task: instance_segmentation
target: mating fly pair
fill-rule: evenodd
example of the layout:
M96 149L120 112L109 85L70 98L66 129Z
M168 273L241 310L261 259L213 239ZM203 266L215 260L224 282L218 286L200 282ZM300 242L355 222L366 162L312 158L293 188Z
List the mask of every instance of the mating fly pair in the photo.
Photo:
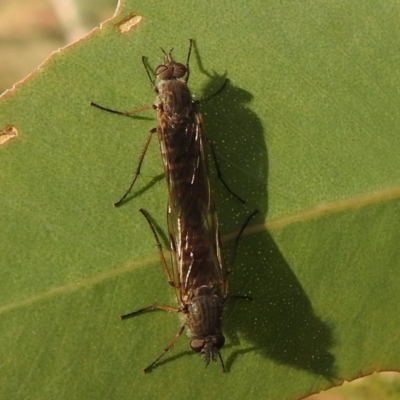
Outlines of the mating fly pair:
M150 131L131 185L123 196L115 205L120 205L129 194L139 174L144 157L154 133L158 132L159 142L169 194L167 215L172 264L172 274L165 259L158 236L148 215L144 210L140 210L149 224L159 249L162 265L170 285L174 287L178 303L178 308L160 305L152 305L122 316L122 320L144 312L158 309L182 313L183 317L183 325L158 358L145 368L145 372L152 368L171 347L187 327L191 337L190 346L194 351L203 355L207 365L219 356L224 372L225 367L219 350L224 346L225 339L222 333L222 311L228 300L227 289L227 280L230 270L224 265L221 254L220 235L217 215L211 197L210 187L201 118L198 108L199 103L209 100L223 90L228 81L213 95L200 101L194 101L187 85L190 73L189 62L192 46L191 39L186 65L174 61L171 54L164 51L165 61L155 69L156 81L152 79L143 57L142 59L146 72L157 95L156 104L128 112L114 111L91 102L91 105L106 111L126 116L131 116L146 109L153 108L157 111L158 126ZM230 193L243 202L240 198L233 193L222 179L212 146L211 148L219 178ZM255 212L246 221L236 239L235 250L245 227Z

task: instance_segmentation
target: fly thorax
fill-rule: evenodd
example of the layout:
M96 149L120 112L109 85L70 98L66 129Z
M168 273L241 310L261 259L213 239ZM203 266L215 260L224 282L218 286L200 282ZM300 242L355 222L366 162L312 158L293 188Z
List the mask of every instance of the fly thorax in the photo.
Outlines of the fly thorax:
M224 299L222 295L214 289L207 286L201 286L195 290L194 295L188 305L188 312L186 315L186 326L193 336L200 337L204 337L216 334L221 332L222 324L222 315L224 303Z
M157 85L159 93L157 99L157 107L161 108L164 116L170 119L174 123L187 123L195 106L194 105L190 92L185 81L177 79L175 80L167 80L159 81Z

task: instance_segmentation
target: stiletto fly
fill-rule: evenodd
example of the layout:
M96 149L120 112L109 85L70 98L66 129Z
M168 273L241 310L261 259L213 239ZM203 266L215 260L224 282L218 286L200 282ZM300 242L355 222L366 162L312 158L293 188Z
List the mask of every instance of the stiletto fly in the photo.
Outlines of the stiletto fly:
M92 102L90 104L102 110L124 116L131 116L147 109L154 108L157 113L157 128L152 129L147 139L131 184L126 192L114 205L119 206L130 193L140 173L142 164L153 134L158 133L159 141L170 198L181 206L181 211L185 213L198 206L198 201L202 204L209 202L211 189L203 184L208 181L205 177L206 171L200 166L204 165L205 148L202 119L199 110L199 104L209 100L221 92L229 81L227 79L213 95L198 101L194 101L187 85L190 74L189 63L193 42L191 39L186 64L175 62L172 57L172 49L168 54L162 49L164 56L164 62L155 69L156 80L153 80L147 67L145 57L141 58L151 84L157 96L155 104L127 112L117 111L104 107ZM231 190L222 177L212 144L209 142L211 151L219 178L228 191L241 202L245 202Z
M158 309L171 312L179 312L183 317L183 324L173 338L155 360L145 368L143 372L148 372L169 350L182 334L186 326L190 337L190 346L193 351L201 354L205 360L206 366L212 361L216 362L218 356L224 373L225 367L220 351L226 341L222 332L223 312L228 300L228 283L227 279L232 269L226 267L222 259L219 228L217 216L213 206L209 209L203 208L203 223L195 226L190 222L190 218L182 218L176 214L170 203L168 209L168 225L172 264L172 274L163 253L161 243L148 215L144 210L140 210L147 220L155 238L160 254L162 265L170 285L174 287L178 304L178 308L164 305L151 305L122 316L121 320L136 316L144 312ZM236 255L240 238L246 226L257 211L254 211L246 220L236 238L234 246L233 261ZM246 296L236 296L242 298L251 299ZM195 220L201 219L196 216Z
M168 225L172 264L172 269L168 266L155 230L148 215L141 209L151 228L160 252L161 261L169 283L175 289L178 307L152 305L122 316L125 319L150 310L159 309L181 313L183 317L183 324L175 336L166 347L160 356L144 369L145 373L151 369L170 348L181 335L186 327L191 336L190 346L194 351L203 355L207 365L219 358L225 372L225 367L220 353L225 341L222 331L222 313L228 299L227 288L227 278L230 271L224 265L221 254L220 235L217 215L211 197L210 186L201 116L198 109L199 103L210 99L219 93L227 84L227 79L217 92L205 99L198 101L193 100L187 84L190 74L189 63L192 46L191 39L186 65L173 61L172 50L168 53L164 52L164 62L155 69L156 81L152 80L144 58L142 59L146 72L157 95L155 105L145 107L129 112L116 111L91 103L95 107L120 115L129 116L152 107L157 111L157 128L151 130L140 158L138 166L130 186L122 198L114 205L119 206L129 194L140 173L141 166L153 134L158 133L159 141L169 193L168 216ZM237 195L233 193L222 178L211 142L209 142L219 178L230 193L243 202ZM243 226L237 238L235 249L242 233L254 212Z

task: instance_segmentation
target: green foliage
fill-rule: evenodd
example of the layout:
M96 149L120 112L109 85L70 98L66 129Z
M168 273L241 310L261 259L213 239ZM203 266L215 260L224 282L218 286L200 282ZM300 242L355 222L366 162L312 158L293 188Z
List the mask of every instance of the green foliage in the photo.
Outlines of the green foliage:
M138 3L126 0L116 17L84 40L53 55L46 64L13 91L3 95L0 105L0 126L16 125L20 135L0 149L1 220L0 399L131 399L243 398L294 399L376 370L399 370L399 252L400 140L397 3L393 1L233 2L229 4L179 1ZM124 118L89 107L90 100L118 110L131 110L155 101L140 58L144 54L153 68L163 59L159 47L173 47L176 60L185 60L189 37L196 40L190 84L197 97L213 93L228 75L230 82L225 92L203 106L206 134L215 142L224 178L248 201L245 208L228 196L213 174L213 187L224 234L236 230L254 207L261 211L252 235L243 239L230 285L231 293L251 294L254 302L231 301L227 311L226 326L227 345L222 352L230 373L222 374L220 365L210 365L206 370L183 336L159 365L147 376L141 372L161 351L179 328L176 316L161 312L146 314L123 323L117 315L154 303L174 305L173 292L164 278L150 230L136 209L146 207L165 233L166 188L164 182L153 178L162 172L159 151L154 139L133 197L117 210L112 207L129 183L148 132L155 125L151 110L136 118ZM121 35L114 26L132 12L139 12L144 18L135 30Z

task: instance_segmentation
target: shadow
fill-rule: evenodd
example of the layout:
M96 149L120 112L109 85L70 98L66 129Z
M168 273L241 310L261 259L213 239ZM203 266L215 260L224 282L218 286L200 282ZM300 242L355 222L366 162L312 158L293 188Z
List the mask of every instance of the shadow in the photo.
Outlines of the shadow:
M184 350L186 351L181 351L177 354L171 355L172 356L167 355L158 362L148 371L145 373L150 373L154 370L163 366L170 363L174 363L175 361L184 357L192 357L194 361L192 362L197 362L201 366L205 368L214 368L219 366L221 369L221 373L223 372L221 363L218 359L214 362L211 361L209 365L207 365L201 355L196 353L191 350ZM221 354L224 361L225 368L226 372L229 372L229 369L227 365L227 361L225 360L222 352ZM232 347L232 345L228 344L224 346L224 349L228 349ZM243 353L248 351L238 351ZM187 338L183 338L187 340Z
M334 356L329 352L333 344L333 336L331 327L315 314L311 303L300 283L283 256L270 234L266 231L260 234L258 239L252 241L251 251L257 255L253 260L255 267L247 277L239 269L235 270L235 277L231 282L232 292L238 287L244 287L235 282L245 282L253 297L253 301L244 307L239 303L235 308L235 312L228 311L228 318L233 322L227 326L227 334L235 336L231 329L242 332L257 347L246 350L260 352L280 364L284 364L322 376L329 380L335 379ZM233 353L227 362L229 366L244 350L240 350Z
M195 356L200 357L196 354L192 352L194 351L190 350L186 350L188 351L182 351L177 354L170 356L168 355L166 356L154 365L151 369L146 372L146 374L148 374L159 368L161 368L165 365L175 362L177 360L187 356ZM201 358L200 361L202 361Z
M252 264L244 268L234 268L229 284L231 294L249 294L255 299L251 302L230 299L226 315L225 333L233 347L240 346L237 332L241 332L253 345L246 349L235 350L225 361L228 371L241 354L249 352L259 352L277 363L291 366L332 380L335 376L334 357L330 351L333 345L333 335L331 327L315 314L311 303L302 286L267 230L252 238L247 254L251 254ZM246 200L246 206L239 204L225 190L222 184L217 181L212 160L210 161L213 195L217 207L222 233L237 231L246 218L254 209L258 209L259 214L256 218L262 224L266 219L268 208L268 154L264 139L265 133L260 119L245 105L253 99L251 94L229 82L225 89L217 96L201 105L205 133L213 142L217 151L219 165L225 180L234 192ZM211 74L204 70L195 45L194 51L200 71L209 78L208 82L202 93L204 97L216 92L226 79L224 75ZM244 246L240 246L238 254L239 258ZM245 287L249 292L243 293Z
M121 208L123 207L138 197L139 197L150 189L160 181L164 179L165 175L164 173L161 173L150 180L145 186L138 190L135 190L136 186L136 183L133 188L131 192L125 200L119 205L115 208Z
M213 144L221 173L231 190L246 201L244 208L236 198L229 193L218 178L214 162L209 151L208 158L213 197L217 207L222 232L236 231L244 222L247 216L256 209L264 216L267 214L268 200L267 184L268 178L268 158L261 121L246 105L252 101L252 95L240 88L233 86L232 82L228 82L223 91L208 101L200 104L204 125L204 134ZM203 98L218 91L226 80L225 75L219 75L213 74L210 78L207 85L202 92Z
M137 115L133 115L131 116L126 116L127 118L136 119L134 120L149 121L154 121L155 119L154 117L150 117Z
M164 256L168 263L169 256L169 252L170 246L169 239L166 234L165 231L160 225L147 210L145 210L149 217L151 221L151 224L155 231L157 235L162 247L161 250L163 252ZM157 248L157 251L159 251L156 241L153 239L154 244ZM151 228L149 226L149 232Z

